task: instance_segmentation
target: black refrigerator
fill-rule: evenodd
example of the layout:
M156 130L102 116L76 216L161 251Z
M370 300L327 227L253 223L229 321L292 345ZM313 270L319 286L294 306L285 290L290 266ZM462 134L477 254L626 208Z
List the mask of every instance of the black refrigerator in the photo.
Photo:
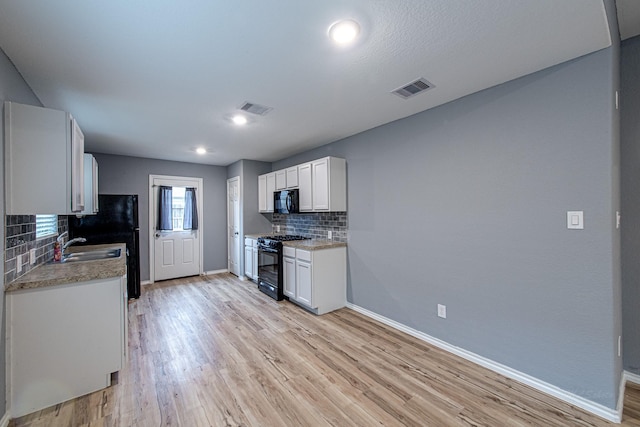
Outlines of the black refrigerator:
M99 194L99 212L94 215L88 215L80 217L69 216L69 238L84 237L87 241L80 245L88 245L118 243L126 243L127 253L127 284L129 298L140 298L140 252L138 210L138 195L113 195Z

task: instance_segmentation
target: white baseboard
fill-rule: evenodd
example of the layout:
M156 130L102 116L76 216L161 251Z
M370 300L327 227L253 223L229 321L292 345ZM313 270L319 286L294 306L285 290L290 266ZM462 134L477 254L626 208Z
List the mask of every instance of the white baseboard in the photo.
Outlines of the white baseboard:
M605 406L569 392L546 382L489 359L448 343L366 309L348 302L347 307L364 315L442 349L479 365L550 395L614 423L620 423L622 412Z
M205 275L212 275L226 273L230 272L228 270L228 269L222 269L218 270L215 270L209 271L202 273Z
M629 382L640 385L640 375L632 373L628 371L624 371L623 374L623 378L625 382Z
M8 426L10 421L11 421L11 416L9 412L6 412L2 418L0 420L0 427L6 427Z
M149 280L144 280L146 281L141 281L140 285L143 286L152 284L153 283Z

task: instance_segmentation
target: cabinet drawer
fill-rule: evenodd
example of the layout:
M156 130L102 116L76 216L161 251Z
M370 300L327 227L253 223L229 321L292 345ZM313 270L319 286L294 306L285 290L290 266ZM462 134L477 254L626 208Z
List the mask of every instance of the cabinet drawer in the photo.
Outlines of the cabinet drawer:
M297 249L296 252L296 257L297 259L309 262L311 262L311 253L310 251Z
M286 257L296 258L296 249L292 247L283 246L283 255Z

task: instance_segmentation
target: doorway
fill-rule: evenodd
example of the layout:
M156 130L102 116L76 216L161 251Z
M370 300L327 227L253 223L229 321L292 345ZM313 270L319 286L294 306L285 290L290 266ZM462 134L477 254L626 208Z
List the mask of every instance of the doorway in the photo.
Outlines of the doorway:
M238 176L227 180L227 216L228 238L228 268L229 272L239 277L242 277L241 259L240 252L241 245L240 232L240 223L241 219L240 210L240 177Z
M201 237L203 232L202 221L204 217L203 206L203 178L180 177L157 175L149 175L149 230L150 278L151 282L203 274L203 241Z

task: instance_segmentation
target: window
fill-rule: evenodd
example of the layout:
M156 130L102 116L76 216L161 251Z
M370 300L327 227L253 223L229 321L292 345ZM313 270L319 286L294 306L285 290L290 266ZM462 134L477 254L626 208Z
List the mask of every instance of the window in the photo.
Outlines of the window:
M50 236L58 234L58 220L57 215L48 215L36 215L36 239Z
M172 222L174 231L182 231L183 229L184 214L185 200L185 187L173 187L172 202Z

